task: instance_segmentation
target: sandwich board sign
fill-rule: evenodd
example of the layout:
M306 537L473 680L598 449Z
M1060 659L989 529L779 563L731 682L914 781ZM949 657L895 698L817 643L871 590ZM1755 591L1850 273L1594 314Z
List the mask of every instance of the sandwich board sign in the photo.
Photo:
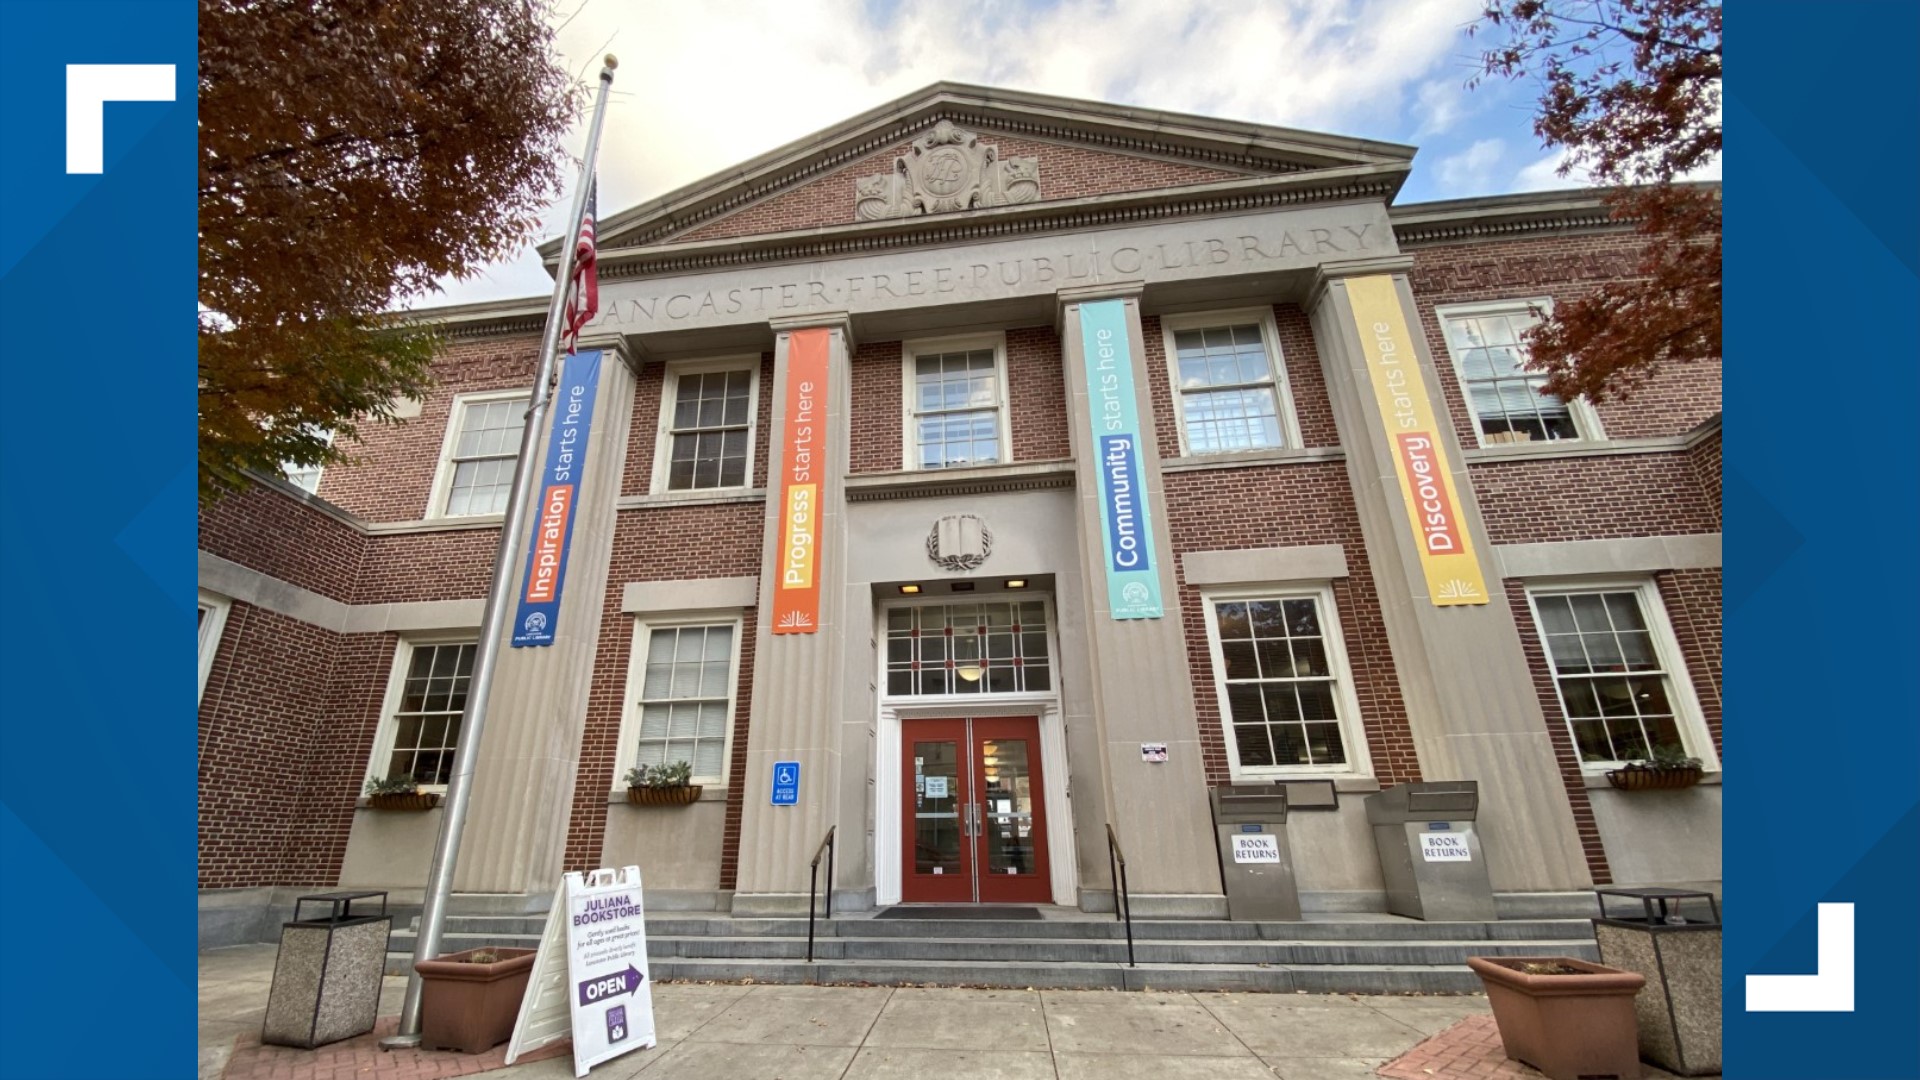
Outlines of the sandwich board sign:
M512 1065L519 1056L572 1034L576 1077L585 1077L592 1066L656 1043L639 868L631 867L565 874L550 911L504 1063Z

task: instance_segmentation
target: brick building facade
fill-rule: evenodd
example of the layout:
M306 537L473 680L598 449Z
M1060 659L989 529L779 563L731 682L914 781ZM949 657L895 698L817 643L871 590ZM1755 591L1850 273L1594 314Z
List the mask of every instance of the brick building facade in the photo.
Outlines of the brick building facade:
M1223 905L1204 793L1227 783L1332 784L1339 806L1289 823L1296 873L1307 910L1381 910L1384 892L1362 804L1365 794L1410 780L1473 779L1482 787L1479 834L1495 890L1516 911L1599 884L1719 882L1719 361L1674 364L1630 399L1594 407L1542 398L1520 366L1531 312L1632 272L1638 246L1587 191L1394 206L1410 147L944 84L601 222L602 311L583 344L606 355L556 645L507 652L481 758L456 892L543 904L560 870L640 864L654 905L763 914L804 908L807 858L830 825L842 838L836 881L845 905L1016 899L1100 909L1113 903L1104 827L1136 851L1136 903L1167 916L1216 916ZM545 301L427 311L449 337L434 389L302 490L274 480L202 508L201 880L207 939L252 936L291 890L349 884L418 895L440 815L374 809L361 787L404 766L433 792L450 762L480 617ZM1392 406L1369 385L1373 286L1403 321L1451 484L1447 532L1470 541L1482 596L1430 588L1417 492L1397 490ZM825 349L813 576L815 632L776 626L796 430L790 418L795 342ZM1099 401L1113 398L1094 325L1112 316L1137 423L1128 492L1138 492L1154 615L1133 619L1105 565L1117 536ZM1703 761L1704 782L1683 792L1617 792L1605 774L1666 744ZM627 769L687 759L703 791L685 807L629 806ZM799 805L770 805L770 765L803 763Z

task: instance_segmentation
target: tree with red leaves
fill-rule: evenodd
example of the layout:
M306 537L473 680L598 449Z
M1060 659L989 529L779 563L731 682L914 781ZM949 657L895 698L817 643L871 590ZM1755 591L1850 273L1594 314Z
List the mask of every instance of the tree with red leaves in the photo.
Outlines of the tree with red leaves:
M1499 40L1481 56L1485 75L1536 80L1542 87L1534 130L1548 146L1564 148L1561 176L1582 167L1596 183L1619 186L1605 197L1614 218L1632 222L1646 241L1636 275L1557 306L1529 335L1533 368L1550 375L1543 389L1564 399L1582 395L1593 401L1628 396L1663 364L1721 355L1721 202L1718 184L1689 184L1680 178L1715 161L1721 150L1722 15L1716 0L1492 0L1474 31L1490 30Z
M247 484L249 473L275 474L285 464L308 466L348 459L360 423L393 421L398 401L424 393L437 343L432 331L389 316L390 308L435 289L438 278L467 278L534 239L542 211L561 188L567 157L562 144L580 105L578 90L554 54L551 0L200 0L199 145L200 334L199 339L200 488L204 497Z

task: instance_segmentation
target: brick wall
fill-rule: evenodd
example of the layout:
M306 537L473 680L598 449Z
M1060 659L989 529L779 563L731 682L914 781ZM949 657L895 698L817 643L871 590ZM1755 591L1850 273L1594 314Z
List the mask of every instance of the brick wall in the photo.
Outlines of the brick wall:
M1069 422L1062 346L1058 333L1050 326L1010 330L1006 333L1009 416L1013 460L1022 462L1063 459L1071 455Z
M1477 446L1477 437L1435 311L1436 305L1546 297L1561 303L1590 293L1603 282L1634 277L1642 242L1631 232L1610 232L1589 235L1550 237L1417 248L1410 278L1420 321L1437 366L1447 406L1464 447ZM1597 408L1606 434L1610 438L1682 435L1721 410L1720 360L1713 358L1666 365L1652 380L1625 399L1603 403Z
M230 609L199 711L199 888L335 884L345 852L354 806L370 751L396 638L383 634L342 636L238 601Z
M1248 174L1180 162L1115 154L1078 146L1025 139L978 129L982 146L997 146L1002 159L1029 155L1038 158L1041 198L1047 201L1240 179ZM910 149L911 138L869 154L803 185L765 198L681 235L670 237L667 242L710 240L854 223L856 180L893 171L895 159Z
M423 398L419 416L402 422L363 424L360 443L346 447L356 459L352 464L328 466L323 472L318 492L322 498L370 522L418 520L425 517L452 404L457 394L530 387L537 369L539 337L538 336L488 337L453 341L432 365L436 384Z
M1719 568L1668 571L1655 575L1655 581L1686 667L1703 720L1718 754L1722 751L1722 580Z
M608 807L605 801L618 757L621 722L626 712L627 678L636 619L621 611L625 583L760 574L765 508L762 502L631 509L618 515L579 763L565 851L566 869L583 870L597 867L604 839ZM728 805L722 888L732 888L731 869L736 861L753 667L753 636L757 611L749 608L744 615Z
M1716 530L1721 529L1722 513L1722 431L1716 428L1693 447L1688 456L1700 488L1702 500L1710 513Z
M1174 472L1165 475L1167 511L1176 563L1183 552L1339 543L1345 552L1350 576L1334 581L1332 590L1373 767L1382 785L1419 780L1420 770L1344 465L1338 462L1313 462L1245 468ZM1184 629L1208 784L1217 785L1230 781L1225 739L1199 589L1186 583L1183 569L1179 576Z
M901 341L863 342L859 343L851 360L850 389L849 470L853 473L898 471L902 466L904 415L903 351Z
M1700 479L1688 454L1679 452L1579 458L1531 459L1470 463L1469 474L1492 541L1497 544L1567 541L1714 532L1719 530L1719 515L1710 506L1700 486Z
M200 505L198 545L202 550L321 595L344 602L352 602L366 548L366 534L282 491L256 486Z

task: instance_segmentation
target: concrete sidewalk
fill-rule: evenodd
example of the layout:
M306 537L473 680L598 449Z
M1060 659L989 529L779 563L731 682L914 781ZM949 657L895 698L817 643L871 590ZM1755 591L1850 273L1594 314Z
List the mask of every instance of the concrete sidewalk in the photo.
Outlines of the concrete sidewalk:
M1376 1068L1466 1017L1487 1013L1485 997L1420 997L745 985L666 983L652 988L659 1045L594 1068L593 1080L712 1078L767 1080L886 1078L1085 1080L1139 1077L1161 1080L1374 1080ZM312 1052L255 1048L277 947L260 944L206 952L200 958L200 1080L250 1080L256 1075L288 1078L483 1075L493 1080L560 1080L573 1076L570 1053L484 1072L483 1060L448 1054L383 1055L369 1039ZM380 1014L396 1014L405 979L387 978ZM227 1073L237 1039L242 1050ZM1538 1074L1515 1065L1514 1076Z

